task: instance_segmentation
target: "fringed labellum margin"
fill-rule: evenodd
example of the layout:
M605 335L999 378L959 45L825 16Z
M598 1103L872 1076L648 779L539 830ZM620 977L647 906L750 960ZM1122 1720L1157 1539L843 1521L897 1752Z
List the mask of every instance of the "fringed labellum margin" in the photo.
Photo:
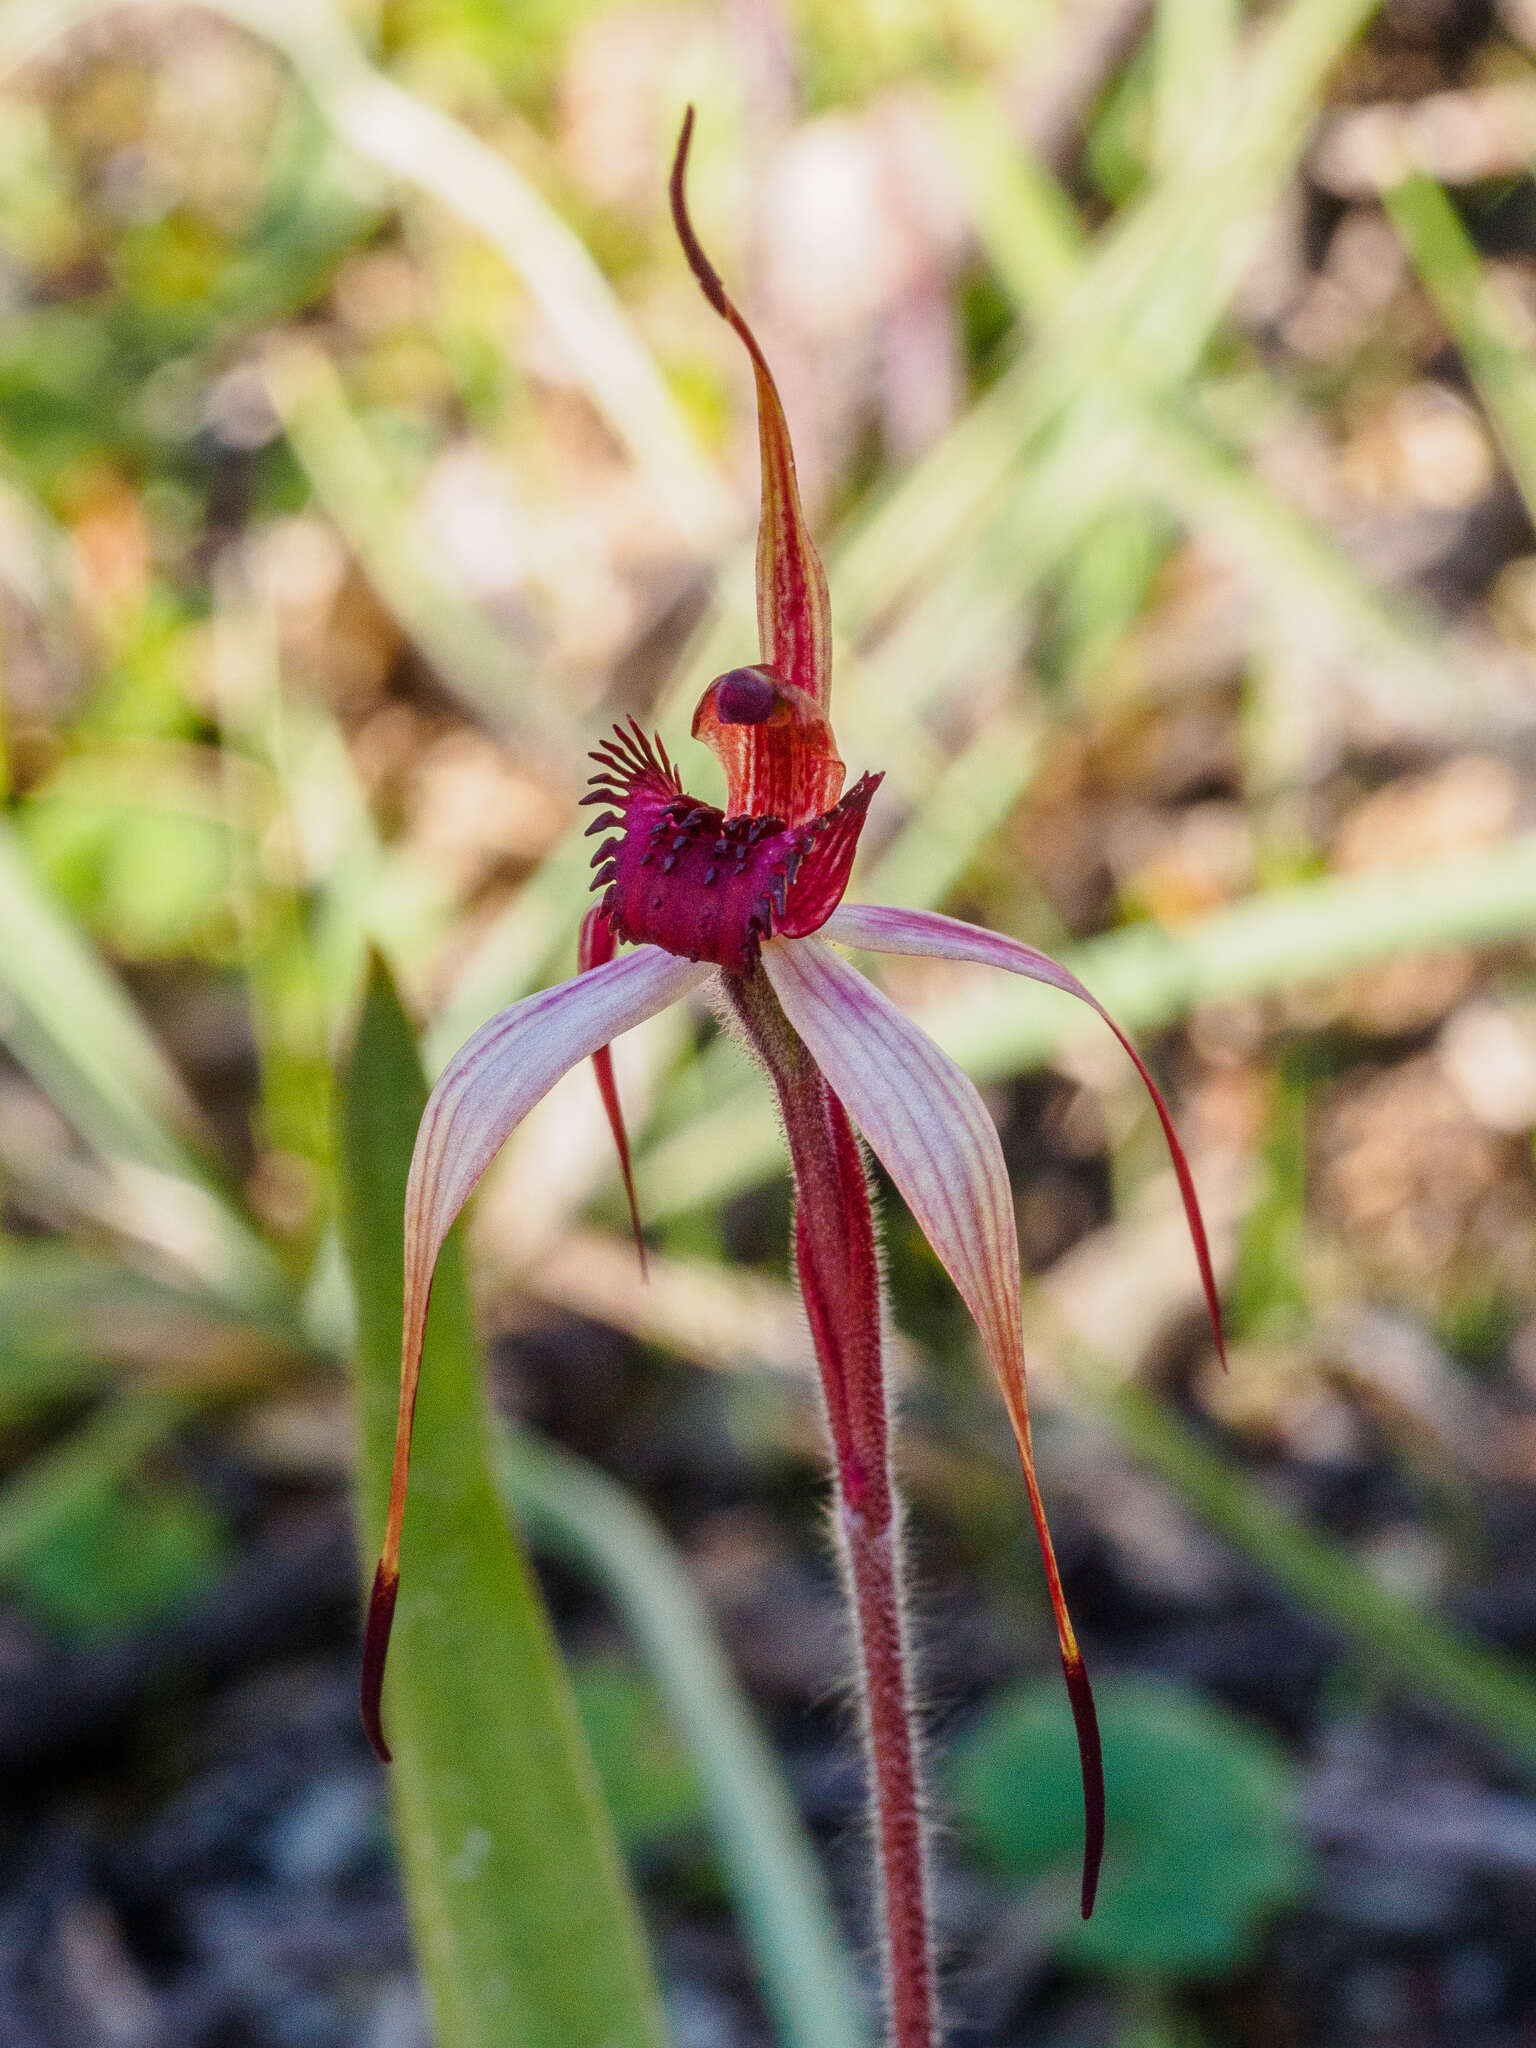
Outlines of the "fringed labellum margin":
M585 802L606 807L587 830L610 832L593 857L594 885L605 889L601 912L616 937L634 944L653 943L693 961L705 960L738 974L751 973L768 938L801 936L817 930L837 907L846 888L862 825L880 776L864 776L832 809L793 824L776 814L731 814L687 796L659 740L651 742L633 722L592 755L599 768Z
M831 641L825 577L805 523L783 410L762 352L699 244L687 213L684 182L693 115L688 111L673 168L670 197L679 238L704 295L747 346L756 384L763 478L757 569L760 659L712 681L696 712L692 733L714 751L727 777L724 809L689 797L665 748L632 720L594 752L594 886L604 893L583 924L577 978L510 1006L462 1047L433 1091L418 1135L405 1215L406 1283L400 1410L386 1534L369 1613L363 1665L364 1725L386 1760L380 1696L396 1591L413 1411L431 1276L444 1237L496 1151L532 1106L571 1065L593 1058L639 1240L629 1153L608 1048L613 1038L708 982L771 1080L783 1118L796 1195L794 1253L832 1436L838 1531L854 1612L876 1841L890 2035L894 2048L932 2048L937 2025L928 1929L923 1833L881 1335L882 1309L874 1228L858 1135L882 1162L973 1314L1013 1428L1042 1555L1082 1760L1086 1821L1081 1910L1091 1912L1104 1837L1103 1775L1090 1687L1062 1589L1035 1470L1025 1382L1018 1255L1011 1193L996 1131L967 1075L825 942L989 964L1057 987L1105 1016L1149 1090L1175 1166L1219 1352L1223 1341L1211 1260L1191 1175L1165 1104L1141 1059L1084 985L1048 957L1014 940L938 915L841 902L879 775L864 775L847 790L828 715Z

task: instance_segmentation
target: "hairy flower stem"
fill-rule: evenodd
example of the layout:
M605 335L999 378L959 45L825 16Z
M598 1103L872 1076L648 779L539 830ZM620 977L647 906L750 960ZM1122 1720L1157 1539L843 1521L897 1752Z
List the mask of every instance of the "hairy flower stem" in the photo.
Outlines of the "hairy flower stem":
M893 1488L882 1348L882 1302L874 1223L862 1157L846 1112L787 1020L763 972L724 977L735 1016L775 1087L786 1133L796 1194L795 1253L802 1294L820 1369L833 1448L838 1535L852 1591L858 1646L864 1728L878 1855L892 2048L933 2048L935 2016L918 1760L908 1682L909 1652L903 1596L900 1521Z

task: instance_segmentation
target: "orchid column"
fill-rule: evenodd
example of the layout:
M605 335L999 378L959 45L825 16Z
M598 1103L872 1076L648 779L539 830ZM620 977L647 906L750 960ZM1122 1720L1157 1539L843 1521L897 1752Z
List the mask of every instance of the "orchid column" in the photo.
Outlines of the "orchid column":
M763 973L727 983L733 1013L776 1090L790 1155L795 1196L794 1247L798 1278L818 1362L834 1455L835 1529L850 1591L860 1667L860 1695L878 1861L891 2038L898 2048L930 2048L935 2019L919 1765L912 1711L899 1516L894 1495L882 1340L883 1308L874 1223L861 1151L844 1108L791 1026Z

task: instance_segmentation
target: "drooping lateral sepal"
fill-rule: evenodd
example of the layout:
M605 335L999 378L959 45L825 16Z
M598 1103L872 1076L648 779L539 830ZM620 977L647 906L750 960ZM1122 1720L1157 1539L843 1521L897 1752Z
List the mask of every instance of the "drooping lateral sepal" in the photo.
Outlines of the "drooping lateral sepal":
M612 833L594 856L594 886L606 890L601 907L615 936L632 943L654 945L692 961L709 961L741 975L752 971L764 941L776 935L804 935L824 923L845 892L867 809L881 778L866 775L830 810L793 827L771 814L733 817L682 792L658 742L647 741L635 727L593 754L599 766L588 802L603 802Z
M1020 941L938 913L874 905L839 906L824 935L844 945L891 954L939 958L994 966L1056 988L1091 1007L1119 1041L1145 1086L1162 1129L1180 1192L1218 1355L1225 1366L1225 1344L1219 1299L1206 1229L1188 1160L1163 1095L1133 1042L1083 982L1048 955Z
M647 1278L648 1262L633 1174L631 1153L615 1076L611 1048L603 1045L592 1055L594 1073L618 1158L641 1275ZM601 906L594 906L583 918L578 939L578 971L584 973L614 958L618 941L609 918Z
M1014 1432L1058 1631L1062 1664L1079 1733L1086 1820L1082 1899L1085 1918L1092 1906L1102 1851L1104 1802L1102 1761L1085 1666L1068 1611L1036 1473L1025 1379L1018 1243L1011 1188L997 1132L975 1086L959 1067L862 975L818 938L768 947L762 963L786 1016L883 1166L954 1282L978 1327Z
M400 1547L422 1347L435 1267L447 1233L494 1157L518 1123L566 1071L684 995L706 972L654 948L645 948L515 1003L482 1026L455 1055L432 1091L419 1127L407 1185L404 1224L404 1291L400 1401L385 1534L368 1620L363 1672L363 1720L376 1749L387 1760L380 1715L380 1694L400 1568Z

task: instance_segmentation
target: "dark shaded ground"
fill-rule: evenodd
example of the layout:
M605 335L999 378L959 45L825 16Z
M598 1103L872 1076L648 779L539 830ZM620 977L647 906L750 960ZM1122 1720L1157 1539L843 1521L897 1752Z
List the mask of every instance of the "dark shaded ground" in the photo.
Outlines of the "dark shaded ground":
M197 1608L121 1643L60 1652L12 1614L0 1644L0 1752L6 1819L0 1857L0 2043L24 2048L408 2048L425 2039L386 1834L383 1781L357 1726L351 1552L338 1496L235 1469L244 1532L239 1563ZM1152 1672L1189 1682L1275 1727L1298 1760L1317 1879L1304 1908L1281 1921L1250 1969L1145 2010L1052 1963L1040 1908L984 1876L950 1833L939 1838L936 1908L952 1969L953 2048L1128 2041L1161 2010L1231 2048L1368 2043L1516 2048L1536 2024L1536 1963L1527 1937L1536 1885L1536 1809L1497 1761L1437 1718L1382 1696L1328 1634L1216 1547L1189 1533L1195 1567L1182 1591L1167 1565L1127 1571L1125 1549L1085 1510L1080 1486L1058 1516L1068 1586L1095 1670ZM835 1580L820 1549L813 1473L781 1458L753 1479L727 1386L707 1375L665 1373L674 1397L643 1438L653 1500L694 1563L833 1867L844 1905L859 1911L858 1775L841 1707L827 1692L840 1629ZM930 1701L943 1747L988 1694L1044 1649L1027 1553L1005 1553L977 1571L966 1530L920 1506L914 1518ZM680 2048L748 2048L768 2039L744 1958L696 1833L643 1848L639 1867ZM519 1401L591 1451L617 1418L657 1412L658 1366L604 1333L572 1325L504 1354ZM1382 1465L1327 1472L1297 1462L1277 1477L1335 1528L1360 1530L1401 1507ZM1459 1602L1466 1620L1516 1648L1532 1638L1525 1506L1511 1512L1506 1560ZM612 1619L562 1571L548 1583L567 1644L577 1659L615 1639Z

